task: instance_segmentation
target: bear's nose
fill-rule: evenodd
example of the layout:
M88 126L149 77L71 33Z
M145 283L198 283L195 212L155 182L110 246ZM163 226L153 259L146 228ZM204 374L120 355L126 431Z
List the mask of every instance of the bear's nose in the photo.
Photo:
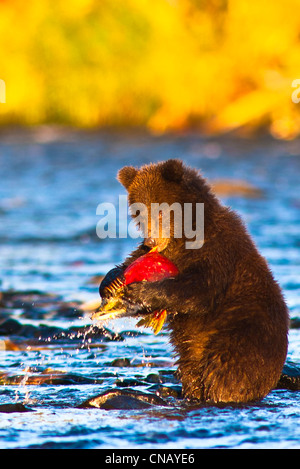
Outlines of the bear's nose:
M144 242L145 245L151 248L153 248L156 244L156 242L154 238L148 237L150 238L146 238Z

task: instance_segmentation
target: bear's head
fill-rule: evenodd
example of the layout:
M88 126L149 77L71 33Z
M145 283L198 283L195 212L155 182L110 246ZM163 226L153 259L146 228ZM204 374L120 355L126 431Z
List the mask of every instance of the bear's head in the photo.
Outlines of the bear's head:
M134 218L144 237L144 244L152 248L156 247L158 251L162 251L169 245L170 241L174 241L179 242L184 239L184 228L183 211L185 203L202 202L199 200L199 190L201 186L203 190L204 180L199 176L198 172L185 166L181 160L171 159L166 161L155 164L145 165L138 169L131 166L123 167L118 174L118 180L126 189L128 193L128 199L132 217ZM196 214L191 212L191 218ZM193 220L191 224L196 225Z

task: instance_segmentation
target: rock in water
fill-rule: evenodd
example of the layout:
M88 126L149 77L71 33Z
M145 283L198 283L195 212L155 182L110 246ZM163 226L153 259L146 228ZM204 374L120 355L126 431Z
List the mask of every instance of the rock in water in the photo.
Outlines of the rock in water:
M284 365L283 370L281 376L279 380L276 388L279 389L288 389L294 391L299 391L300 389L300 370L299 366L295 365L294 363L288 362Z
M167 404L164 400L159 397L155 395L132 390L120 390L116 389L107 391L84 402L77 407L82 408L96 408L109 410L116 409L123 409L127 410L138 409L146 409L152 407L153 405L166 406Z
M15 403L11 404L4 404L0 405L0 412L3 413L23 412L32 412L33 410L25 406L21 403Z

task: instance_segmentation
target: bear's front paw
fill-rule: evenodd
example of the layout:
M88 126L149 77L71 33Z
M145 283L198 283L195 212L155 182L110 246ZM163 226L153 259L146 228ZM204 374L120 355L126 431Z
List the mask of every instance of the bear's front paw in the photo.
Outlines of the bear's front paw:
M124 293L122 299L130 305L139 305L149 312L149 311L153 311L162 307L161 303L155 291L148 282L137 282L126 286L124 289Z
M144 291L144 287L143 282L137 282L126 286L123 291L123 300L129 303L130 304L137 304L146 306L145 304Z

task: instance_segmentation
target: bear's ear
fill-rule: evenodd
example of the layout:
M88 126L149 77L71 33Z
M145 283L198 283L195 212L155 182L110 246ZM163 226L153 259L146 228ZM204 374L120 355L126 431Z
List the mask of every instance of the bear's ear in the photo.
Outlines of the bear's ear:
M179 183L182 179L184 173L184 169L182 161L177 159L172 159L168 160L162 164L162 175L166 180L175 182Z
M118 173L117 178L120 183L127 189L129 189L129 188L132 183L134 179L137 174L138 170L136 168L129 166L125 166L127 167L123 167Z

